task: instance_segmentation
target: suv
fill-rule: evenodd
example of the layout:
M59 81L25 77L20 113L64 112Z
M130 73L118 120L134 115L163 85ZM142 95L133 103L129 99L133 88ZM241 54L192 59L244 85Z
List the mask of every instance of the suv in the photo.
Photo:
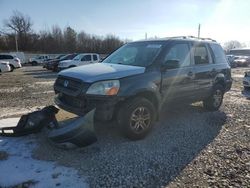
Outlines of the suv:
M21 68L22 67L20 59L12 55L8 54L0 54L0 59L1 61L5 61L9 62L9 65L11 69L11 73L14 69L18 68Z
M92 53L81 53L83 54L79 54L71 60L67 60L61 61L59 62L58 69L61 70L74 67L79 66L80 66L92 63L96 63L100 61L100 58L98 54Z
M222 103L223 99L224 93L230 90L232 83L231 74L231 70L223 50L221 46L214 40L190 38L186 37L178 37L158 40L131 42L123 46L104 59L102 63L92 64L63 71L59 74L54 86L55 94L56 92L55 102L59 107L78 115L84 115L96 107L95 118L105 120L117 119L123 133L130 139L140 139L146 136L151 129L154 122L158 117L161 110L164 104L168 105L172 102L186 102L190 103L198 101L203 101L203 105L207 110L214 111L218 110Z

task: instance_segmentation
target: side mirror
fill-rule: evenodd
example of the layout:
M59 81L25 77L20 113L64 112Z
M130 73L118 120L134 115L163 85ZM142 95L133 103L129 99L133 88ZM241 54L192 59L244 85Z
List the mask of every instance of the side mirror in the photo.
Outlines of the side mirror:
M175 69L180 67L180 61L176 59L172 59L174 60L168 60L164 62L162 66L163 70L170 69Z

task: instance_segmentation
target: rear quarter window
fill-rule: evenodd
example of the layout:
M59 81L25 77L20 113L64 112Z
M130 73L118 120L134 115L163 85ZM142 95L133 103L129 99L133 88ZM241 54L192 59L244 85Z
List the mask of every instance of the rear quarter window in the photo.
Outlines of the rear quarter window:
M212 50L214 58L214 62L217 64L226 63L228 63L226 57L226 56L223 49L222 48L219 44L210 44L210 46Z

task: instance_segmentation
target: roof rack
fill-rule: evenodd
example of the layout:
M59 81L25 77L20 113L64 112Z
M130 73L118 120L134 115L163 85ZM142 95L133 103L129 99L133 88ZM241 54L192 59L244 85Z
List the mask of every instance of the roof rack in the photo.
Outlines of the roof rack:
M215 42L216 42L216 40L209 38L201 38L200 36L200 38L193 36L176 36L172 37L168 37L171 38L177 38L188 39L189 38L201 40L209 40Z

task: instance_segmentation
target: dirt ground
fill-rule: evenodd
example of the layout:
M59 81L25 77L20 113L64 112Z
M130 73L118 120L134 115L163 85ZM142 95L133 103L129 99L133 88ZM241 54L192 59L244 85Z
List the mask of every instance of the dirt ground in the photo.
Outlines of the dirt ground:
M38 136L39 147L34 150L34 158L42 160L55 161L62 165L72 167L78 170L80 175L86 177L90 187L196 187L250 187L250 104L250 100L243 95L242 79L245 71L250 69L250 68L238 68L232 70L233 86L230 92L226 93L222 107L219 112L207 112L202 109L201 103L168 109L164 110L159 121L150 135L142 141L132 142L122 138L114 123L103 125L99 123L96 127L98 138L98 142L89 147L71 151L65 151L55 148L45 141L43 134ZM22 114L53 103L53 84L57 74L46 70L38 66L39 67L24 67L13 72L0 75L0 119L8 117L17 117Z

